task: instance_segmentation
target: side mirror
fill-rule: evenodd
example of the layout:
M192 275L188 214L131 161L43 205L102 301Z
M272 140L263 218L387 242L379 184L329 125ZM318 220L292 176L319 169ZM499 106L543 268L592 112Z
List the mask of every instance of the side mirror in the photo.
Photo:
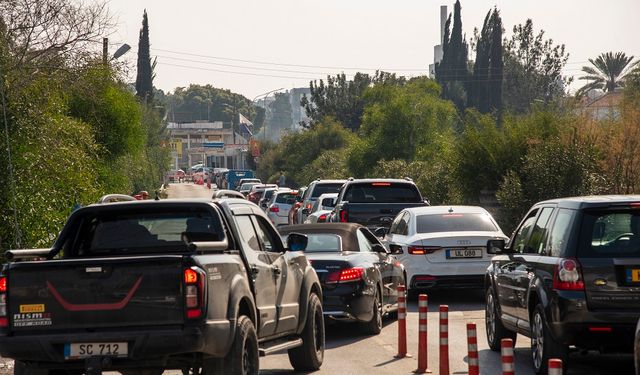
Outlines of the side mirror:
M487 253L492 254L500 254L505 253L505 240L503 239L492 239L487 241Z
M384 254L388 254L389 253L385 247L383 245L379 244L374 244L372 247L372 251L378 253Z
M383 238L388 233L388 229L384 227L379 227L374 230L374 235L379 238Z
M301 212L302 212L303 215L309 215L309 209L305 208L303 208Z
M321 203L321 206L328 207L335 207L335 202L333 198L324 198Z
M289 251L303 251L306 249L308 242L308 237L303 234L293 232L288 235L287 240L287 247Z

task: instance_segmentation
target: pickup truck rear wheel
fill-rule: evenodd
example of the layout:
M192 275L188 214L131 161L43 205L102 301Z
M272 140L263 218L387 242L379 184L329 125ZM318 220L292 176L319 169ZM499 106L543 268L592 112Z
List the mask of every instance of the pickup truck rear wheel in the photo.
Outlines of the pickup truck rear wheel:
M259 369L259 362L258 343L256 331L252 322L247 316L240 316L237 321L234 340L230 351L224 359L224 374L258 375Z
M288 350L289 359L291 364L296 371L314 371L319 370L323 362L325 343L325 336L324 319L322 307L319 297L313 292L309 297L309 304L306 322L301 337L304 345Z

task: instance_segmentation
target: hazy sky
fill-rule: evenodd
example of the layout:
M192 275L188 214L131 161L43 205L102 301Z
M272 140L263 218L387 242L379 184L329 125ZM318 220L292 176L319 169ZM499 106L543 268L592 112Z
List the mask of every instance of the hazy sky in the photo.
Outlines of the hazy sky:
M139 30L144 8L148 11L152 52L157 58L155 86L167 91L193 83L208 84L240 93L251 99L262 93L279 88L308 87L309 80L344 71L348 75L360 71L372 72L377 68L405 75L428 74L428 66L433 60L433 47L440 39L439 7L446 4L452 13L454 1L416 0L186 0L179 1L153 0L109 0L108 5L118 24L117 29L110 37L111 53L124 41L134 48L121 59L128 60L134 74ZM536 30L545 29L547 37L565 45L570 55L565 74L580 76L580 67L588 63L587 59L607 51L623 51L629 55L640 56L640 0L462 0L463 31L470 37L474 27L480 27L488 10L496 5L500 11L508 36L513 27L531 17Z

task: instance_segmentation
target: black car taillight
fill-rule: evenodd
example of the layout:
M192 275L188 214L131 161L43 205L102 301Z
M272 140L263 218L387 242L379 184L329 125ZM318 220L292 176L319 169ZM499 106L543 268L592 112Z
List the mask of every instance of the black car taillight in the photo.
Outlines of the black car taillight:
M192 267L184 270L185 297L186 317L189 319L196 319L203 316L205 305L205 301L206 275L203 270L196 267Z
M8 327L7 306L6 302L7 300L7 280L6 276L1 276L0 279L0 327Z
M364 269L360 267L355 267L353 268L348 268L333 272L326 277L325 283L339 283L357 281L363 279L364 275Z
M554 269L553 287L555 290L576 291L584 291L584 282L582 278L579 262L575 259L568 258L566 259L560 259Z

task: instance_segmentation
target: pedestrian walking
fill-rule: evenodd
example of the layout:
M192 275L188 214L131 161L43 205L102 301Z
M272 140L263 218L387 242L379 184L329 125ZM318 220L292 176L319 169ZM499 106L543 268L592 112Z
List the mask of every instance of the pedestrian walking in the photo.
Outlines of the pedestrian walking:
M278 187L284 187L286 183L286 178L283 171L280 171L280 175L278 181Z

